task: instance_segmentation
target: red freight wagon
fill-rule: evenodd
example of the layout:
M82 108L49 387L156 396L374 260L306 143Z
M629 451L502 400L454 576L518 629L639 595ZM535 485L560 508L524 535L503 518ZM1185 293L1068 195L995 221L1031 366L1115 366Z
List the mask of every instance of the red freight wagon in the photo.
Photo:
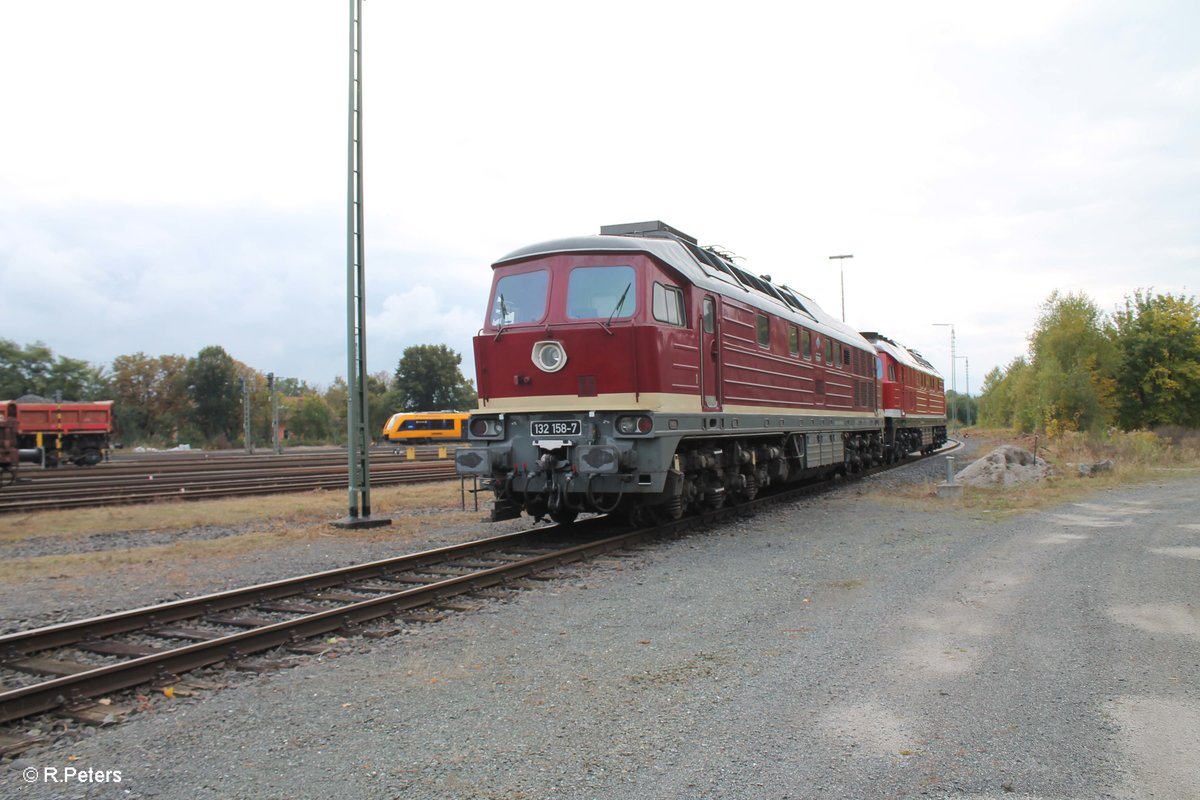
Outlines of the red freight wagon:
M109 447L109 438L112 428L112 401L94 402L17 402L18 440L21 448L43 448L46 466L55 466L61 461L69 461L81 466L99 464Z
M17 443L17 433L16 406L12 403L0 404L0 487L15 482L16 471L19 460L19 451Z

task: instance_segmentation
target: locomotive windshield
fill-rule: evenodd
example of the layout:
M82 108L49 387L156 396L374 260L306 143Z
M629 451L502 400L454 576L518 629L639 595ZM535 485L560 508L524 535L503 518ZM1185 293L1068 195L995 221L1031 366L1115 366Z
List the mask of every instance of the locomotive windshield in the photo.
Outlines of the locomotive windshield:
M567 317L571 319L612 319L632 316L636 312L637 298L634 267L628 266L603 266L599 267L580 267L571 271L568 284L567 299Z
M548 275L546 270L504 276L496 283L495 298L491 314L491 325L496 326L536 322L542 319L545 313L547 297Z

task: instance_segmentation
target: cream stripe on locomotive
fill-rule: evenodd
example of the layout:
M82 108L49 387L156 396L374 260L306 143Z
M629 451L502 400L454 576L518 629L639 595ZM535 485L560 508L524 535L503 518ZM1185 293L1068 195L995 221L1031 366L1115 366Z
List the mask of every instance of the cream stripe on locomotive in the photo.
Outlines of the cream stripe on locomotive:
M878 414L871 411L848 411L813 405L780 407L774 406L726 405L719 411L702 409L698 395L663 393L612 393L589 397L578 397L567 395L536 396L517 398L480 399L478 413L538 413L602 411L647 411L665 413L717 415L724 414L762 414L769 415L790 414L817 415L829 417L876 418Z

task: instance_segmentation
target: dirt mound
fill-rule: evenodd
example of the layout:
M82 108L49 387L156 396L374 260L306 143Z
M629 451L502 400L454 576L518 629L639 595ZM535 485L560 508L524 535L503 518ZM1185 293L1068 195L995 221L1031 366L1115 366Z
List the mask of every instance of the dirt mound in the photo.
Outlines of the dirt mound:
M997 448L987 455L977 460L961 471L955 479L959 482L975 486L1010 485L1044 480L1052 474L1053 468L1044 460L1021 448L1011 445L1004 445Z

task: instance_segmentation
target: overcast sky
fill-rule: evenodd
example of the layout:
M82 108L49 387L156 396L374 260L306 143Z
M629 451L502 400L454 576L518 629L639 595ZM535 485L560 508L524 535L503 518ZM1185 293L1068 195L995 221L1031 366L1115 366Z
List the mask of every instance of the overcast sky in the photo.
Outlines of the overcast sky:
M1041 303L1053 291L1086 293L1106 312L1139 288L1194 295L1200 274L1200 3L1167 2L848 3L674 1L401 3L369 0L364 5L364 139L369 371L392 371L406 345L444 342L464 356L464 373L474 377L470 338L482 326L491 263L511 250L545 239L599 232L599 225L658 219L740 256L748 270L772 274L838 315L842 304L835 254L854 254L844 262L846 320L861 330L878 330L925 353L949 385L950 329L933 323L954 323L958 356L969 359L970 389L976 392L986 372L1024 353ZM234 357L260 370L325 386L345 371L345 236L348 3L333 0L208 0L205 3L63 0L52 4L0 0L0 336L22 344L43 341L59 354L107 366L118 355L138 352L194 356L202 347L221 344ZM965 362L959 358L955 383L966 390Z

